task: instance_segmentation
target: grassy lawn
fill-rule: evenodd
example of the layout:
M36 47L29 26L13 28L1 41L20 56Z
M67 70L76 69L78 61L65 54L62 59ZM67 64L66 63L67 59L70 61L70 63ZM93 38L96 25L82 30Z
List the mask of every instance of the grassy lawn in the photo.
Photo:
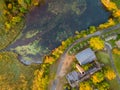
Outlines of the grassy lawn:
M100 51L96 53L96 55L99 61L105 64L105 65L109 65L111 68L111 64L109 59L109 55L107 53ZM110 87L111 89L109 90L120 90L120 84L119 86L118 82L116 78L113 80L109 81L110 85ZM120 67L118 59L120 59L120 55L119 57L116 57L115 61L116 59L115 64L117 64L116 67L119 68L119 73L120 71ZM116 61L117 61L117 62L116 63Z
M120 77L120 56L118 55L113 54L113 57L115 65L119 74Z
M96 53L97 59L101 62L108 65L112 65L110 64L109 55L107 53L100 51Z
M7 22L9 18L8 18L4 15L3 14L3 13L5 6L4 0L0 0L0 49L3 49L7 46L13 41L16 39L16 38L20 33L23 28L24 24L24 20L23 20L19 23L16 25L15 26L11 25L12 28L11 29L7 31L5 28L5 22Z
M118 83L116 78L113 80L109 81L110 85L110 87L111 89L109 90L120 90L120 85Z
M34 75L34 71L40 67L36 65L26 66L21 63L17 60L17 55L11 52L3 52L1 53L0 54L0 69L1 67L0 72L0 89L3 90L31 90L30 88L32 84L32 82ZM24 88L26 89L23 89Z

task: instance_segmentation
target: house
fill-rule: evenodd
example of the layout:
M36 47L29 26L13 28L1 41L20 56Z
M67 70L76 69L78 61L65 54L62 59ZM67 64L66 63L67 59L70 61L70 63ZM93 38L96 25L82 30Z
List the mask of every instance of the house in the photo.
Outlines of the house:
M118 48L120 48L120 40L119 40L115 42Z
M80 74L79 72L73 71L69 73L69 75L68 73L66 77L69 83L72 87L74 87L78 85L80 79L84 77L83 76L86 74Z
M92 66L87 70L86 71L79 65L83 65L89 63L94 61L92 60L96 60L96 57L94 51L91 50L93 49L88 48L80 52L76 55L75 56L79 63L80 64L76 64L76 68L77 68L79 72L75 71L73 71L69 73L66 75L66 79L67 79L69 84L70 84L71 87L75 87L79 85L79 83L88 79L96 72L102 69L100 64L96 61L95 62L93 65L94 66Z
M75 56L80 65L83 65L91 62L96 59L96 55L95 55L94 51L93 51L89 48L86 49L80 52L76 55Z
M96 66L92 68L87 71L86 70L84 74L83 74L79 72L73 71L68 74L67 73L66 79L67 77L68 83L69 83L71 87L75 87L79 85L79 83L90 78L94 73L102 69L100 68L102 67L98 67Z

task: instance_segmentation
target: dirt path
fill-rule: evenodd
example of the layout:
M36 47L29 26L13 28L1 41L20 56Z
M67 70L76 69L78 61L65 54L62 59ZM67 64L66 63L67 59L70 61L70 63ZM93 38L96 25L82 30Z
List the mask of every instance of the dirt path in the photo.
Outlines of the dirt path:
M74 56L69 56L71 55L66 54L64 60L62 67L59 73L59 77L62 77L66 74L70 67L74 59Z
M65 82L65 77L64 77L70 69L71 65L74 60L75 57L73 56L69 56L71 55L66 54L64 58L64 63L63 61L62 67L59 73L56 77L58 80L59 78L59 83L57 85L56 90L63 90L63 86Z

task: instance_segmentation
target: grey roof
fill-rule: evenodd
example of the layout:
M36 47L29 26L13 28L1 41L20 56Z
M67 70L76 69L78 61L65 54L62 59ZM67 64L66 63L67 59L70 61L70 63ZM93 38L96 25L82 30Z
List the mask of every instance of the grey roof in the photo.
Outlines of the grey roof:
M82 51L76 55L75 56L78 61L80 64L81 65L87 64L87 63L91 62L96 59L96 57L94 51L93 51L89 48L86 49Z
M72 72L67 75L67 79L69 79L71 83L72 83L78 80L78 75L76 71L74 71Z
M75 87L77 83L77 81L78 81L86 74L80 74L79 72L73 71L69 73L69 75L68 73L66 77L69 83L72 87Z

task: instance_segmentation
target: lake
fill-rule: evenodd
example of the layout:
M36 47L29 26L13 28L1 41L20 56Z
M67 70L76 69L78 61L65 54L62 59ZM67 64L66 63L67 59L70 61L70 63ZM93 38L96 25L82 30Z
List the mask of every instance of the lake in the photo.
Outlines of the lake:
M87 29L88 27L92 25L97 26L102 23L106 22L110 16L110 13L106 11L100 1L101 0L48 0L45 5L40 6L33 9L26 15L26 24L21 33L18 37L15 42L13 42L9 47L8 45L7 50L13 51L19 55L19 60L23 63L27 65L31 64L32 63L42 63L43 57L47 54L52 50L59 46L63 40L64 40L71 36L75 35L74 33L75 31L79 31Z

